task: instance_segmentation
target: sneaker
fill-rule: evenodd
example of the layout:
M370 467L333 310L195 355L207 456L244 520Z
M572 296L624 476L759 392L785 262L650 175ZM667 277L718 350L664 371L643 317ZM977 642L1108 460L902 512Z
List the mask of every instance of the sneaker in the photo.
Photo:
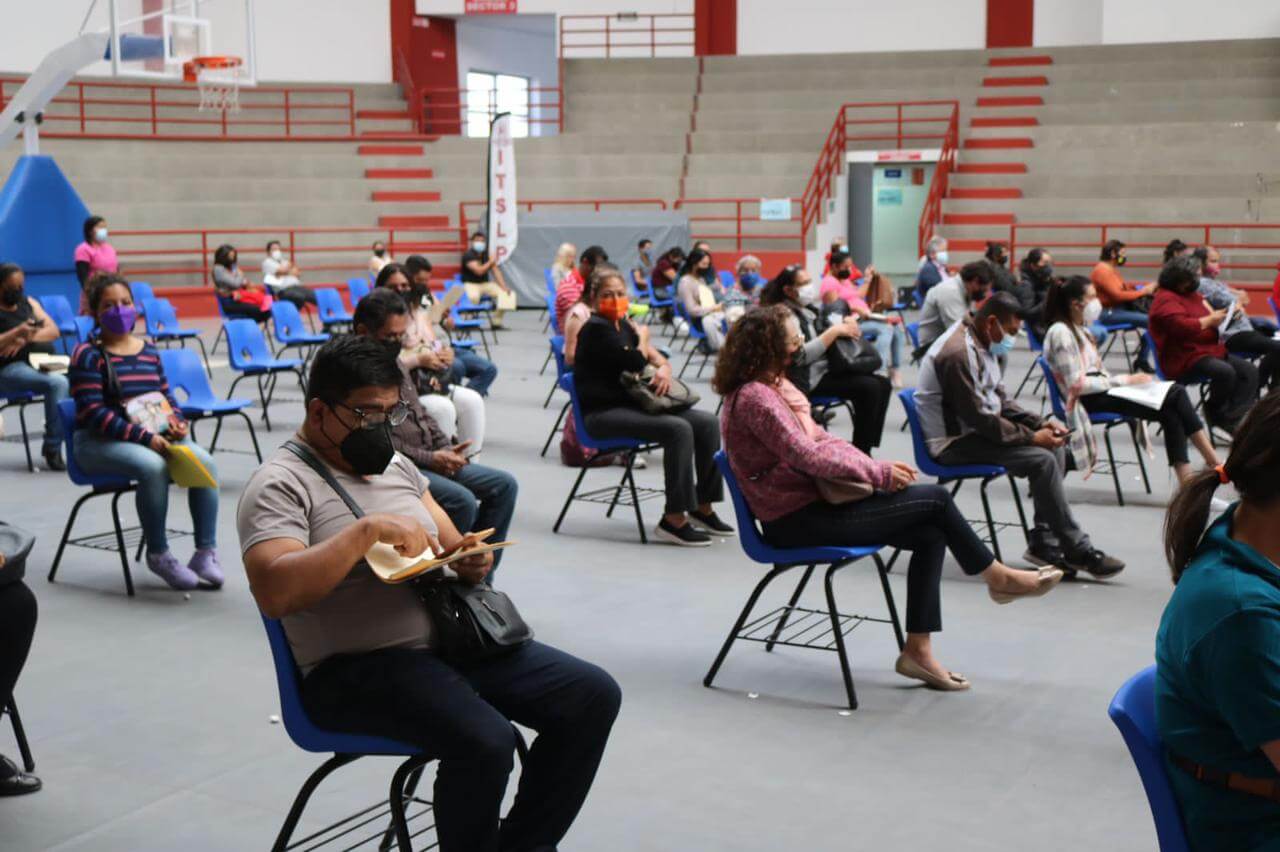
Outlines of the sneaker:
M43 453L43 457L47 468L52 471L65 471L66 467L60 447L56 446L54 447L46 448Z
M694 527L693 523L687 523L679 527L675 527L663 519L655 529L655 534L658 538L679 546L694 547L710 546L712 540L710 536Z
M724 536L731 536L735 534L735 529L719 518L713 510L705 514L695 511L688 512L690 523L707 533Z
M171 551L156 554L148 553L146 559L148 569L162 579L172 588L183 591L195 590L199 584L199 577L189 568L181 564L173 555Z
M188 568L196 575L204 586L214 589L221 588L225 580L215 549L197 549L188 564Z
M1061 568L1066 565L1066 557L1061 548L1055 544L1047 543L1036 543L1029 546L1022 556L1025 561L1036 567Z
M1082 571L1091 575L1096 579L1102 579L1111 577L1121 572L1125 566L1123 562L1095 548L1090 548L1075 554L1067 554L1065 567L1072 571Z

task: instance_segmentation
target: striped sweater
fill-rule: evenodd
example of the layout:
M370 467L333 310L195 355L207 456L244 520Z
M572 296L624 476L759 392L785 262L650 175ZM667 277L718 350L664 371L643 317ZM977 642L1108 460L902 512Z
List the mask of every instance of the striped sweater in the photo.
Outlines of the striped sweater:
M163 371L158 352L152 344L146 343L136 355L122 355L108 353L120 384L120 398L108 397L104 389L106 377L102 359L102 351L90 343L82 343L74 350L69 374L70 390L75 402L77 427L90 429L104 437L149 445L154 436L152 432L133 423L126 416L123 402L143 394L157 391L165 395L180 418L178 404L171 392Z

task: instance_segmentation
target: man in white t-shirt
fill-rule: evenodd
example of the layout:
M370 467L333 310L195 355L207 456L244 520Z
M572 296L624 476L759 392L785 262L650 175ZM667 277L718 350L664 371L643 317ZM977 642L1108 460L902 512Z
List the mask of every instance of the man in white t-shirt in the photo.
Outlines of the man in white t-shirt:
M263 283L274 297L292 302L301 310L305 304L316 304L315 294L302 284L300 278L301 271L291 258L285 256L279 241L273 240L266 244L266 256L262 262Z

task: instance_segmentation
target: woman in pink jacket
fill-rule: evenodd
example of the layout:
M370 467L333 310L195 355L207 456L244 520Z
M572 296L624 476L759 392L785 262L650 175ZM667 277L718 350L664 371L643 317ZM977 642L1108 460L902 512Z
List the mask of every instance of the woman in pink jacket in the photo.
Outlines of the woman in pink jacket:
M726 398L721 417L725 451L748 504L761 523L764 539L778 547L885 545L912 551L907 579L906 644L894 670L940 691L968 690L969 681L944 667L932 654L931 633L941 630L940 581L945 551L950 550L966 574L981 576L997 604L1045 594L1063 578L1061 570L1019 571L999 563L958 511L949 493L942 486L916 484L917 472L910 464L874 460L856 447L824 431L811 417L809 400L786 378L786 363L804 342L795 321L785 309L775 307L750 311L732 328L719 357L713 387ZM861 500L837 504L822 501L817 486L817 479L868 483L875 491Z

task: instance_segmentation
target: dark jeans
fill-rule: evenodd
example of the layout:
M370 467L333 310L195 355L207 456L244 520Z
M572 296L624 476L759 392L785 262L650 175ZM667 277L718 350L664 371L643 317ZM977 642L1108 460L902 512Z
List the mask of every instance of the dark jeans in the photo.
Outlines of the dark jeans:
M1107 325L1121 323L1129 323L1141 329L1148 328L1149 319L1146 312L1135 310L1119 308L1103 308L1100 317L1100 322ZM1147 340L1144 334L1141 340L1136 357L1136 362L1146 362L1148 355L1148 349Z
M1224 359L1208 357L1200 359L1180 378L1181 382L1189 384L1200 381L1208 381L1209 389L1205 404L1205 413L1210 424L1233 429L1256 400L1258 384L1258 370L1248 361L1230 354Z
M1080 401L1089 413L1114 413L1149 421L1159 422L1163 428L1167 458L1170 465L1189 463L1187 437L1205 428L1185 388L1175 383L1168 391L1161 409L1157 411L1141 404L1102 393L1091 394L1080 397Z
M227 319L246 318L262 323L270 319L272 315L269 310L262 310L254 305L229 298L219 298L222 312Z
M662 446L666 501L664 513L671 514L693 511L701 504L718 502L723 499L723 480L714 460L714 453L720 449L720 432L717 417L705 411L691 409L675 414L648 414L636 408L616 407L585 415L585 424L592 438L631 438L654 442Z
M449 380L451 384L461 384L466 379L466 386L486 397L488 390L498 375L498 368L489 360L466 349L455 350L455 359L450 369Z
M20 581L0 586L0 707L4 706L13 694L16 683L27 658L37 622L37 602L34 595L24 582Z
M912 551L907 578L906 629L910 633L927 633L941 631L940 581L945 551L950 550L966 574L978 574L990 566L995 558L957 509L947 489L937 485L914 485L894 494L879 492L862 501L841 505L818 502L762 525L765 539L776 547L852 546L881 544Z
M972 433L957 440L936 457L938 462L948 465L963 465L978 464L1003 466L1012 476L1028 478L1034 506L1034 521L1030 543L1034 546L1049 546L1058 544L1071 556L1093 546L1074 518L1063 487L1063 473L1065 466L1065 451L1062 447L1052 451L1034 445L1018 446L1000 445Z
M834 374L829 372L810 390L809 397L834 397L850 401L854 407L853 424L853 444L868 454L880 443L892 389L891 384L887 378L876 374L865 375Z
M268 290L274 298L281 299L292 303L301 310L306 304L316 304L316 297L313 291L301 284L282 287L268 286Z
M1261 386L1274 389L1280 379L1280 340L1276 340L1271 334L1255 330L1235 334L1226 339L1225 343L1229 353L1244 356L1262 356L1258 365L1259 381Z
M419 746L439 759L434 794L437 834L442 852L487 852L554 849L567 832L589 792L620 705L620 688L604 670L541 643L531 642L516 651L463 669L452 667L427 650L393 649L328 658L304 678L302 686L303 705L311 719L322 729L385 737ZM500 807L514 763L515 737L511 721L538 732L523 767L514 804L499 826Z
M451 478L429 470L422 471L428 480L432 496L461 533L492 528L496 531L490 539L496 542L506 540L514 510L518 489L516 479L507 472L471 462L462 468ZM504 550L496 550L494 554L493 570L489 578L491 583Z

